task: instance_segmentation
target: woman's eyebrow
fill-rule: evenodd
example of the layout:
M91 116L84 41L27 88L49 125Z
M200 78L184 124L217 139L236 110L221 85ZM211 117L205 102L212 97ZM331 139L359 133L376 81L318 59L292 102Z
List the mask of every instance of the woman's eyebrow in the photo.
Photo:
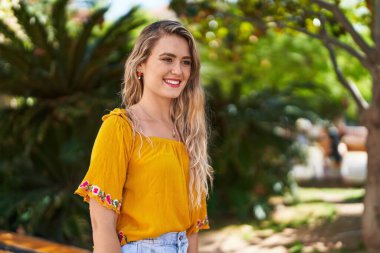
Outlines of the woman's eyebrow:
M163 53L159 55L160 57L163 56L167 56L175 58L178 57L174 54L170 53ZM187 60L187 58L191 59L191 57L189 56L185 56L181 58L186 58Z

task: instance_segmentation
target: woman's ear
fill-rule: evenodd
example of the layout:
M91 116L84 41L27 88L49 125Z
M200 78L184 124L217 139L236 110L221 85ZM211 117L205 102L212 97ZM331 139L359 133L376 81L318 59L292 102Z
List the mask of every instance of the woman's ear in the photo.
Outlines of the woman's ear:
M139 64L136 69L137 71L138 72L144 73L143 72L143 68L142 64Z

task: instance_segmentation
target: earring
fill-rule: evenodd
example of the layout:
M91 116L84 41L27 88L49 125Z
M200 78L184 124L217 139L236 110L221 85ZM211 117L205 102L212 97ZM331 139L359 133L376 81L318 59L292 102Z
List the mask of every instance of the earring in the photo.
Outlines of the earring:
M137 75L139 80L141 80L143 73L139 71L138 70Z

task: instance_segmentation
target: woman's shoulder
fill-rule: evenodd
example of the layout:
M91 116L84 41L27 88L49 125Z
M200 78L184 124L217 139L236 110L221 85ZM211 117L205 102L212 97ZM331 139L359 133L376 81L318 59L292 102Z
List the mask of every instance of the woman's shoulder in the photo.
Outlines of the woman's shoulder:
M114 127L118 125L128 129L129 130L131 130L131 122L129 118L125 109L121 108L116 108L111 111L109 111L109 113L102 116L102 120L104 125L114 126Z
M130 124L130 120L125 109L121 108L116 108L111 111L109 111L109 113L102 116L102 120L103 122L107 120L108 119L113 118L113 120L114 120L127 123Z

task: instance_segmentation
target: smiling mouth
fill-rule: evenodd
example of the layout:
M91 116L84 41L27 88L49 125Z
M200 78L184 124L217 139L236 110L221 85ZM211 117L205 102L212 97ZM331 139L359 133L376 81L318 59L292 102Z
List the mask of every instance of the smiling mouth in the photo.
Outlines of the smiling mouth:
M180 80L164 79L163 79L165 83L166 84L171 87L173 88L177 88L180 87L181 82Z

